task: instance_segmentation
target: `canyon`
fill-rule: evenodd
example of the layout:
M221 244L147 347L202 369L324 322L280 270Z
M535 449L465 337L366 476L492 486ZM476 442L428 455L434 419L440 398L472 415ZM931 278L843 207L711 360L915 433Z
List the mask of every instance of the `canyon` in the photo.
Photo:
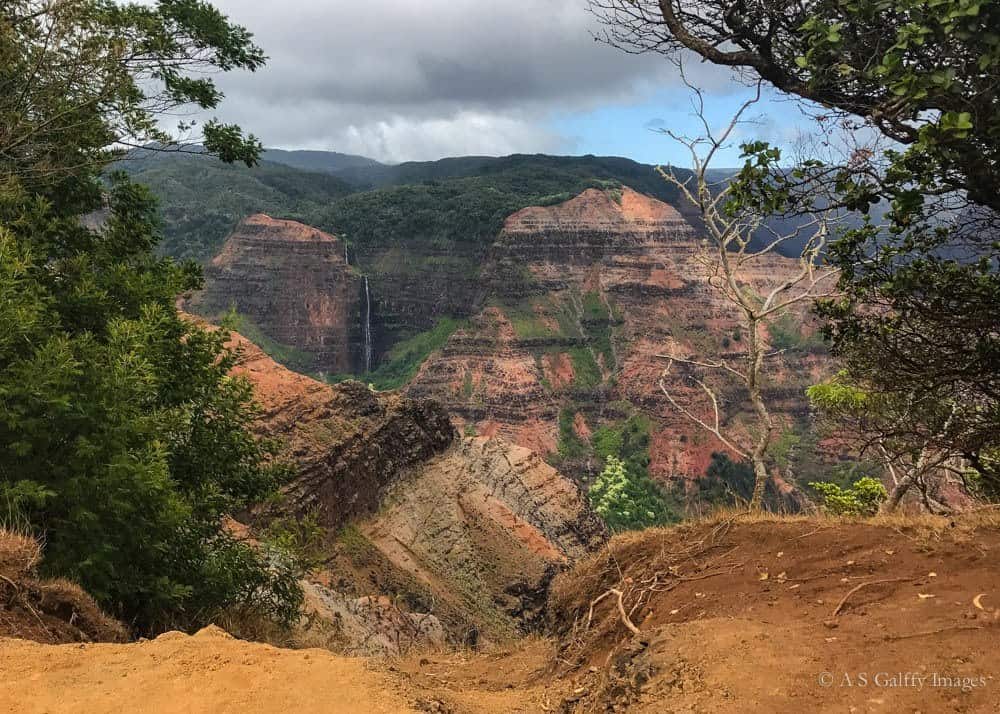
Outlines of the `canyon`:
M323 377L335 374L377 380L379 365L405 359L401 391L414 398L431 398L442 404L463 433L503 437L540 455L580 482L592 479L600 465L589 444L594 431L640 417L648 424L650 476L691 489L724 445L672 408L658 387L667 353L687 357L738 356L740 346L739 314L709 285L697 229L677 208L625 187L587 190L569 199L515 211L488 245L453 253L414 243L401 252L399 237L357 245L296 222L256 215L242 221L207 268L205 289L188 299L187 308L218 321L231 307L261 334L250 334L286 365ZM766 394L783 428L801 429L808 415L803 389L826 375L829 365L804 313L785 315L782 351L773 360ZM761 293L787 280L798 268L795 260L767 253L742 278L743 287ZM739 386L707 374L727 406L722 426L738 438L747 435L745 398ZM669 387L681 404L701 414L710 408L688 370L668 375ZM444 325L435 332L441 339L424 352L407 349L408 342Z
M307 644L321 636L323 644L347 653L392 654L419 645L468 642L475 645L507 639L538 628L550 581L558 572L600 546L608 535L573 483L528 450L501 440L459 436L441 405L395 392L379 393L354 380L331 386L282 367L238 333L232 333L230 345L241 355L233 373L249 380L262 407L256 426L260 436L278 439L283 445L282 458L295 465L294 478L284 487L281 500L238 516L233 528L250 536L280 517L311 518L323 529L322 562L304 583L312 627L298 633Z

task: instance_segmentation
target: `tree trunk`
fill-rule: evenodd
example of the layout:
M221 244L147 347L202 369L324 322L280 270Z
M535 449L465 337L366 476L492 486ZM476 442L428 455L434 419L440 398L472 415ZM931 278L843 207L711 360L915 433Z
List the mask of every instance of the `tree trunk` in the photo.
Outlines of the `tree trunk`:
M761 459L754 458L754 470L755 478L754 489L750 505L750 511L759 511L763 510L763 499L767 482L769 476L766 469L765 462Z
M747 386L751 402L758 416L760 432L751 456L754 469L755 480L753 493L750 504L750 511L762 511L766 483L769 477L766 465L766 456L773 431L773 422L764 402L760 380L764 356L759 331L759 318L751 311L747 311L748 345L748 353Z
M895 485L887 500L883 505L881 509L883 513L892 513L896 511L899 506L902 499L913 485L913 480L911 475L906 475L899 483Z

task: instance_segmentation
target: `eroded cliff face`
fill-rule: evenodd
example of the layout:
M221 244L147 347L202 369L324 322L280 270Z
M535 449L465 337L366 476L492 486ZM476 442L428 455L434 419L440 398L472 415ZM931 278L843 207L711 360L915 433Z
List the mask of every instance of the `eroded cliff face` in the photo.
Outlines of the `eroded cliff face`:
M279 347L294 353L297 367L316 371L345 373L353 371L363 362L362 343L364 312L363 280L348 266L344 243L336 237L295 221L275 219L263 214L256 214L242 220L205 271L205 288L190 298L186 308L215 320L232 308Z
M251 342L234 332L233 343L242 354L234 373L245 376L253 383L256 398L262 408L257 428L261 435L278 439L284 446L284 458L295 465L296 478L286 488L282 510L300 515L312 514L326 528L335 529L377 511L385 491L403 470L447 449L457 436L444 407L431 400L416 400L397 393L376 393L360 382L351 381L331 386L282 367Z
M419 371L408 390L411 395L438 399L462 422L487 435L498 434L546 455L556 452L569 436L586 442L595 428L639 412L651 418L650 473L658 479L704 475L713 451L726 451L724 445L671 407L657 386L666 362L658 355L711 356L740 351L737 313L708 283L697 231L671 206L625 188L620 192L590 190L558 206L527 208L511 216L493 247L482 281L490 289L486 307ZM782 421L804 412L803 387L821 377L825 360L804 350L777 357L767 395ZM794 274L797 263L779 256L762 256L742 278L745 287L762 293ZM701 414L710 410L697 386L679 369L666 380L679 401ZM733 384L717 384L728 406L725 426L739 435L744 429L738 407L745 397ZM591 474L595 463L566 463L568 470Z
M459 438L444 408L436 402L395 393L376 393L357 381L331 386L281 367L248 340L234 333L233 342L242 352L235 372L250 379L263 409L257 424L260 434L280 439L297 473L280 504L254 513L249 520L259 527L280 514L313 515L327 530L328 565L311 576L310 599L314 611L338 621L345 651L390 651L401 642L431 643L443 636L453 640L506 637L531 626L540 619L549 580L563 567L601 545L607 534L574 484L528 450L497 439Z

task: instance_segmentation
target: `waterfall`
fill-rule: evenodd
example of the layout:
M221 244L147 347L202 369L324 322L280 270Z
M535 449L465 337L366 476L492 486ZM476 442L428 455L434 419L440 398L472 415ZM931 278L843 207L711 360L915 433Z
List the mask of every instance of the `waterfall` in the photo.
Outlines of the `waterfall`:
M368 278L367 275L364 279L365 305L365 319L363 337L364 335L364 359L365 373L369 372L371 368L372 354L371 314L371 308Z
M348 252L348 244L346 240L344 240L344 256L345 264L349 266L350 266Z

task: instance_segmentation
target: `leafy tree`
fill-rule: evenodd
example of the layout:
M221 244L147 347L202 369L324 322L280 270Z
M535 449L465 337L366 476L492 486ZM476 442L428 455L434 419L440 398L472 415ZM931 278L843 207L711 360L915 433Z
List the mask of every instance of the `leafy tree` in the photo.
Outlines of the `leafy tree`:
M117 175L109 186L100 180L114 144L169 138L157 127L158 111L188 103L213 108L221 97L207 78L187 76L186 69L255 68L263 58L247 33L206 4L187 0L164 0L152 6L85 0L5 3L0 18L0 300L0 502L25 520L46 544L45 569L78 581L107 608L143 632L204 624L222 609L239 608L287 621L295 617L302 598L294 572L225 532L222 517L270 496L285 471L273 461L274 444L256 440L249 429L255 414L249 382L228 375L236 357L224 348L224 334L207 331L175 312L175 295L200 285L198 268L155 257L152 251L159 237L151 193ZM205 126L205 142L228 160L253 161L258 147L234 128L216 122ZM103 208L102 219L81 221L81 214Z
M624 462L614 456L609 456L603 470L589 490L588 497L593 508L602 518L612 532L641 529L671 523L677 520L658 486L648 476L638 475L629 471Z
M841 439L857 445L862 455L871 455L883 466L886 482L893 486L884 504L885 511L894 511L910 490L918 491L925 507L931 512L948 510L948 504L937 493L946 480L967 477L960 451L943 445L942 434L947 434L964 407L956 403L944 410L934 394L925 392L902 395L897 392L865 391L846 372L806 390L813 406L822 417L821 426ZM933 432L923 433L923 428L933 427ZM913 418L914 413L921 414L919 421Z
M821 119L856 116L896 143L883 152L856 151L843 162L808 167L807 180L827 182L833 203L864 212L880 198L890 206L885 227L871 221L831 245L830 260L840 268L843 298L821 305L835 353L846 361L850 375L866 390L883 392L902 402L914 393L937 405L928 412L912 411L909 429L924 439L934 436L939 413L957 412L946 431L937 433L938 447L959 450L985 483L1000 484L995 461L988 457L1000 446L1000 341L996 305L1000 303L1000 71L1000 5L990 0L749 0L592 0L591 7L607 24L606 41L629 50L662 52L675 58L687 50L822 106Z
M206 71L241 69L256 70L266 59L245 28L230 23L215 7L197 0L160 0L154 4L118 3L111 0L10 0L0 12L0 115L0 171L16 174L26 189L46 193L90 183L91 191L79 197L79 202L94 201L92 175L80 167L102 165L124 145L173 144L174 137L160 126L160 120L175 109L189 104L208 111L217 107L223 97ZM238 127L212 119L202 127L200 139L206 148L226 160L254 164L261 148L254 136L244 137ZM192 139L193 122L181 122L177 128L181 135ZM82 208L65 195L67 207Z

